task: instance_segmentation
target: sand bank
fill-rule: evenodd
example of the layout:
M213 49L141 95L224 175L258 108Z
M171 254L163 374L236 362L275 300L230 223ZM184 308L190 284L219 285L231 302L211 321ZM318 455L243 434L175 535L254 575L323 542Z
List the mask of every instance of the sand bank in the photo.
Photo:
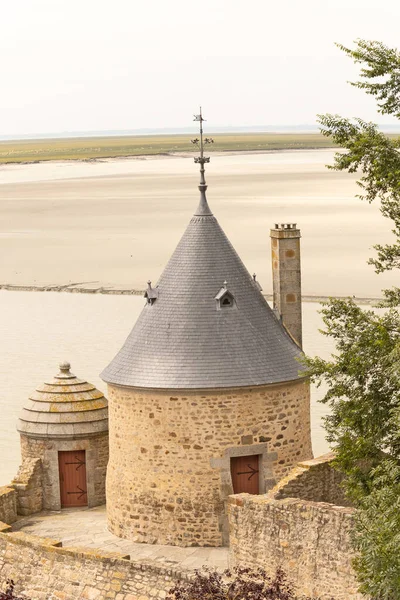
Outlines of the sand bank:
M0 284L0 290L13 291L46 292L62 292L88 294L125 295L144 296L145 290L125 288L111 287L106 288L93 283L90 287L85 284L76 283L61 285L56 285L50 284L38 286L5 284ZM370 305L382 301L384 297L358 297L352 296L352 299L358 304ZM328 301L332 296L326 296L316 295L312 296L306 295L302 295L302 301L308 303L313 302L321 304ZM271 302L273 298L272 294L263 294L266 299ZM334 296L337 299L344 299L349 296Z
M5 285L31 287L85 288L111 290L144 290L147 280L155 282L177 244L198 203L198 173L192 157L113 160L95 163L50 163L1 167L0 175L0 281ZM347 296L379 298L381 288L397 284L395 274L388 273L378 277L366 263L373 243L386 243L391 239L390 222L382 218L376 205L370 205L353 198L359 191L355 176L327 170L324 165L332 161L333 150L214 156L207 172L209 202L220 223L250 271L255 272L267 295L272 292L270 271L269 230L276 222L297 222L302 231L303 292L306 297Z

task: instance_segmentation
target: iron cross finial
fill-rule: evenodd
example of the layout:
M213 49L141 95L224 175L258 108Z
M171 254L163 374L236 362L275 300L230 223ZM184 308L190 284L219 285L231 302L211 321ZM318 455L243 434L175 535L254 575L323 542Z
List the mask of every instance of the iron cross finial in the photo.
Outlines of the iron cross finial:
M194 116L194 121L197 121L201 124L199 125L200 131L200 139L198 138L191 140L194 145L198 148L200 152L200 156L194 158L194 162L200 164L200 176L201 174L200 182L200 186L206 186L205 177L204 172L205 174L204 164L210 162L210 157L204 157L204 145L213 144L214 140L211 138L203 138L203 121L205 121L202 115L202 110L200 106L200 113L195 115Z
M200 194L200 201L197 209L194 216L212 216L212 213L208 205L206 195L207 186L205 179L205 171L204 164L210 162L210 158L204 156L204 145L213 143L212 138L203 138L203 122L204 120L201 107L199 114L194 115L194 121L199 121L200 138L196 138L190 141L198 148L200 155L194 158L194 162L200 165L200 183L198 187Z

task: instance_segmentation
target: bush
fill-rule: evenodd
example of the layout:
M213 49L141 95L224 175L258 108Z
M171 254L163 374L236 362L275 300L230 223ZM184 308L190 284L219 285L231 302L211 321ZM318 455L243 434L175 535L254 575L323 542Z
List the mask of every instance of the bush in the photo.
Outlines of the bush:
M0 592L0 600L29 600L27 597L23 596L17 596L14 594L15 584L13 580L7 580L6 585L7 586L5 592Z
M253 570L249 568L237 567L223 572L219 572L206 569L202 572L196 571L194 578L188 581L179 581L169 592L167 598L171 600L301 600L295 595L293 587L288 581L286 575L279 567L274 578L270 578L263 569ZM303 596L303 600L312 600Z

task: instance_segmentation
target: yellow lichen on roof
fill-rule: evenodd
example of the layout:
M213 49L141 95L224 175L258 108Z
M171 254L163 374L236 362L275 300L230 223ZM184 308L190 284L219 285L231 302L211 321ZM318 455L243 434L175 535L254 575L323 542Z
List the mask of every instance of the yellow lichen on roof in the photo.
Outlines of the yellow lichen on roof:
M18 429L20 433L34 437L65 437L69 435L87 435L92 427L94 433L100 433L108 431L108 403L104 395L91 384L78 378L70 372L70 363L61 363L60 372L52 379L51 383L47 383L37 386L36 390L30 397L20 416Z

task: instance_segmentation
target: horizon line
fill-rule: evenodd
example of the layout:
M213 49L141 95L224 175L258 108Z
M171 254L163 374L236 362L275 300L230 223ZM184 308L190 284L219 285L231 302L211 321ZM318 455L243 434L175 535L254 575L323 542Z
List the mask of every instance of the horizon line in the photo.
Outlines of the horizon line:
M83 130L62 131L38 133L20 133L0 135L0 141L14 141L44 139L58 139L86 137L115 137L149 135L169 135L190 134L196 131L195 125L185 127L167 127L153 128L149 127L125 129ZM252 125L220 126L216 125L208 129L208 133L222 133L226 132L235 133L257 132L262 133L320 133L320 128L315 124L299 123L301 124L278 125ZM384 124L378 124L378 129L383 129L388 132L392 131L396 132L400 130L400 125L396 124Z

